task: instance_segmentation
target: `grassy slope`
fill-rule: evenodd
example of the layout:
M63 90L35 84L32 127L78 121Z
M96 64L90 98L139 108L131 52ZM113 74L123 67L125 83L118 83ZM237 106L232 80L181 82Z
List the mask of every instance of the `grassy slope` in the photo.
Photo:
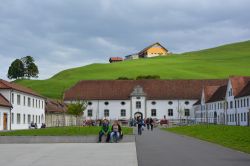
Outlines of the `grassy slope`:
M165 130L180 134L191 136L197 138L211 142L215 143L231 148L245 152L250 153L250 128L246 127L238 126L232 126L212 125L208 125L210 126L204 125L198 125L194 126L191 126L179 127L163 129Z
M51 78L47 80L22 80L17 82L29 87L48 97L56 98L60 98L64 90L68 88L80 80L109 79L116 79L121 76L130 77L134 78L139 75L160 75L162 79L203 79L222 78L226 78L230 75L250 75L250 40L245 42L237 43L199 51L180 54L167 57L159 57L147 59L142 59L110 64L93 64L81 67L65 70L55 75Z
M39 129L23 130L19 130L6 132L0 132L0 136L78 136L91 135L95 135L97 136L100 130L100 127L59 127L55 128L51 128ZM133 128L123 127L122 128L124 135L129 135L133 134Z

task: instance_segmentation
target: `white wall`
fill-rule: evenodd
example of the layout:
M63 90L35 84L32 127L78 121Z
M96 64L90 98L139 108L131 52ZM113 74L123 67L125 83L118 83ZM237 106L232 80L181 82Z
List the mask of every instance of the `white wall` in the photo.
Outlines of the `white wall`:
M145 97L136 98L138 97L131 97L131 100L95 100L87 101L93 103L90 105L88 105L84 113L84 118L89 119L103 119L105 118L114 120L117 119L127 119L134 118L134 114L137 112L141 112L143 114L143 118L148 117L156 118L159 119L163 119L165 115L167 119L180 119L178 118L187 119L194 119L194 111L192 106L196 101L196 100L148 100L147 101ZM187 117L184 115L184 109L189 109L190 111L190 115L191 116ZM121 116L121 109L127 110L126 111L126 116L124 117ZM168 109L173 109L173 116L168 116ZM109 116L107 117L104 116L104 111L105 109L109 110ZM140 101L141 103L141 108L136 108L136 101ZM156 116L151 116L151 111L152 109L156 109ZM88 110L92 110L92 117L88 117ZM65 101L65 103L71 103L71 101ZM106 102L110 103L107 105L105 105L105 101ZM125 105L120 104L125 101ZM170 106L169 102L171 101L172 103ZM155 102L155 105L152 104L152 102ZM189 102L186 105L185 102ZM182 111L177 111L180 110Z
M11 111L11 116L14 115L14 117L15 118L11 119L11 128L12 130L19 129L28 129L30 123L28 123L28 115L32 116L31 117L31 121L34 121L40 128L41 124L45 122L45 99L32 95L23 92L8 90L9 91L4 90L3 92L1 89L1 93L9 100L12 105L13 109ZM20 104L17 103L17 95L20 95ZM20 114L20 122L17 121L18 114ZM30 106L28 106L28 98L30 98ZM14 101L12 101L12 93L14 96ZM24 103L24 95L25 97L25 106ZM34 108L33 105L33 98L34 100ZM40 108L39 105L39 100L40 102ZM40 116L40 120L39 122L39 118ZM24 118L25 119L25 123L24 120ZM36 103L37 100L37 105ZM34 115L34 120L33 118ZM24 117L25 114L25 118Z

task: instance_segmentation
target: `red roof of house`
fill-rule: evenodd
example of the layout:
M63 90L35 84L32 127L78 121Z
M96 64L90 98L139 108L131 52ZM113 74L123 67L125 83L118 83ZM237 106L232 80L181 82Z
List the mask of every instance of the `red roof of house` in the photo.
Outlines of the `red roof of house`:
M225 99L227 89L227 85L223 85L225 86L221 86L215 91L207 102L208 103L219 101L221 101Z
M12 107L12 106L8 100L0 93L0 106L7 107Z
M0 89L11 89L26 93L40 97L45 98L43 97L29 88L25 87L15 83L6 81L1 79L0 80Z
M236 98L241 97L250 96L250 80L242 90L240 93L239 92L237 96L235 96Z
M110 57L110 61L123 61L123 58L119 57Z
M203 87L209 85L213 86L214 85L224 85L228 80L89 80L87 81L81 81L69 89L64 93L64 100L76 100L80 99L89 100L110 100L129 99L132 92L135 86L140 85L143 89L146 94L148 99L199 99Z
M49 99L47 100L46 101L45 112L48 113L63 113L67 111L67 105L65 103L55 100Z
M220 86L220 85L216 86L205 86L204 89L205 102L209 101L212 96L217 90Z
M248 83L250 81L250 77L244 76L232 76L228 79L230 79L232 85L233 93L234 96L238 96L239 94Z

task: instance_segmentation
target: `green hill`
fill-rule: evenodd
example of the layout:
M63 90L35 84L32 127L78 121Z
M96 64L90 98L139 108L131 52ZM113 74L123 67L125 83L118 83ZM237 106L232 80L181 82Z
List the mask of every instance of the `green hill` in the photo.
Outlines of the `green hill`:
M134 78L139 75L159 75L163 79L205 79L226 78L230 75L245 75L250 76L250 40L245 42L235 43L204 50L180 54L176 54L166 57L159 57L147 59L141 59L109 64L93 64L81 67L65 70L46 80L19 80L16 82L31 88L45 96L53 98L60 98L62 95L64 90L70 87L80 80L87 80L116 79L119 77L125 77Z

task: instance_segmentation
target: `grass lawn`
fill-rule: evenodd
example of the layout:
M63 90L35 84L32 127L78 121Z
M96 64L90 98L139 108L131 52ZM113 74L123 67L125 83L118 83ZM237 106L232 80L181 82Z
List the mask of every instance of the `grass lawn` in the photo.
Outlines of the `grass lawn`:
M79 136L94 135L98 135L99 130L100 132L100 127L54 127L56 128L52 127L54 128L36 129L24 130L20 130L4 132L0 132L0 136ZM124 135L130 135L133 133L133 129L128 127L122 127L122 128Z
M210 79L227 78L231 75L241 75L250 76L250 41L245 41L247 42L236 43L199 51L180 54L174 54L170 56L125 61L117 63L113 63L109 64L107 58L107 63L97 64L93 64L81 67L74 68L62 71L50 78L45 80L18 80L15 82L31 88L44 96L52 98L62 98L63 92L81 80L113 80L122 77L135 78L139 75L159 75L163 79Z
M234 149L248 153L250 153L250 127L234 126L214 125L208 125L210 126L204 125L193 125L195 126L190 126L178 127L162 129L172 132L197 138L203 140L211 142L218 144Z

